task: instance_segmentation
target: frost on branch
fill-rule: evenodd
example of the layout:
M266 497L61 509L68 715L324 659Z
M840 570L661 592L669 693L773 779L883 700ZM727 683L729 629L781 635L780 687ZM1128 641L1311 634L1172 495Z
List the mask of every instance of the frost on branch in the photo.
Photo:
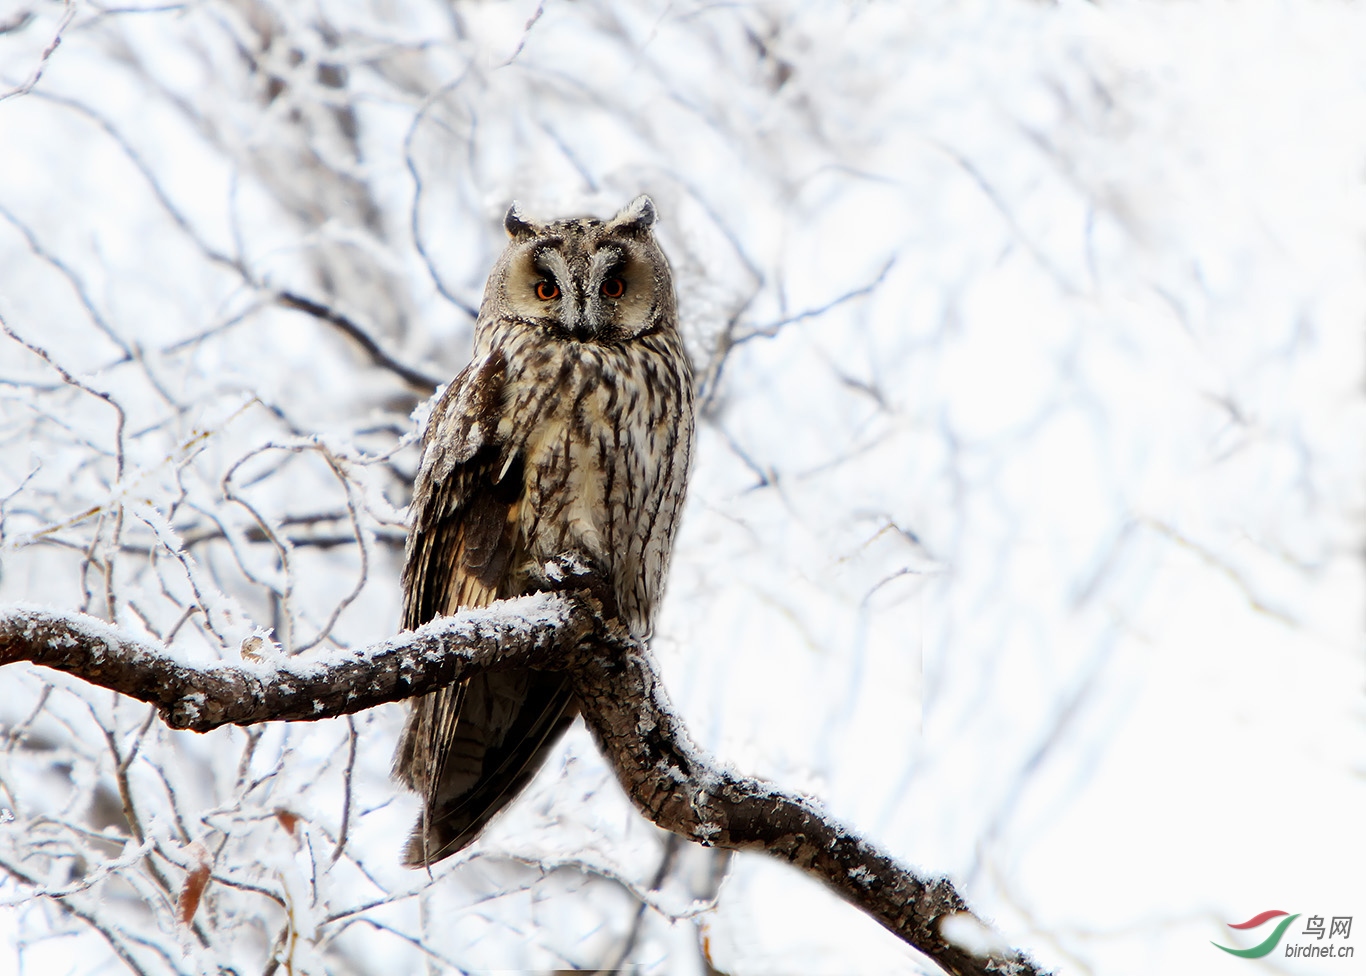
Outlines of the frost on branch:
M696 748L669 701L648 651L602 617L600 603L583 595L537 594L462 613L357 651L323 653L273 664L189 665L151 643L128 638L102 622L25 607L0 611L0 666L24 660L69 673L155 705L171 726L205 732L225 724L249 725L283 719L322 719L425 693L481 670L515 667L565 670L573 677L584 718L622 786L641 812L658 826L707 846L763 852L788 862L822 880L912 946L935 959L950 974L1039 973L1032 961L1007 948L975 954L945 937L944 921L972 914L947 879L922 879L831 818L815 800L735 774ZM204 850L199 845L179 898L178 918L189 924L207 882Z
M593 632L597 617L583 605L538 593L435 622L361 650L329 650L304 657L258 660L251 656L236 664L190 662L153 642L130 638L97 619L77 614L60 614L29 607L0 608L0 664L24 660L72 674L156 706L168 726L202 733L229 724L245 726L267 721L309 721L351 713L422 694L459 679L470 664L483 669L547 666L552 656Z

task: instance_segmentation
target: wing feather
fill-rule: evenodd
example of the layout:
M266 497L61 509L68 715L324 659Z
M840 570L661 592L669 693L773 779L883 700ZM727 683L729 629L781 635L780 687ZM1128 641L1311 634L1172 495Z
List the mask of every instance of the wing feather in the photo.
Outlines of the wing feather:
M514 449L497 441L507 363L496 353L465 368L440 400L430 419L412 505L413 517L403 578L405 630L417 627L437 616L487 604L520 591L512 572L524 545L518 529L525 481L522 459ZM405 864L427 865L463 848L527 782L552 744L578 713L566 680L559 675L532 672L500 673L474 676L416 700L395 756L395 775L424 798L422 815L405 852Z

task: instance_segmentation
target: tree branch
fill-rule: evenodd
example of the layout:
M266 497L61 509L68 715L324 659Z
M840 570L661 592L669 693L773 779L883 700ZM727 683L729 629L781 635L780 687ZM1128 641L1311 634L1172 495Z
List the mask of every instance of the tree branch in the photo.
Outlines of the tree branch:
M374 364L395 374L416 391L429 396L443 382L438 378L402 363L387 353L369 333L355 322L331 308L290 291L283 291L277 297L278 304L306 313L333 326L356 342L365 352Z
M328 718L419 695L477 672L510 668L560 669L572 675L588 727L633 803L658 826L706 846L767 852L813 875L955 976L1039 976L1043 971L1027 957L1006 947L987 925L973 915L948 879L924 879L835 820L813 799L727 770L696 747L669 701L649 652L604 618L599 601L586 593L534 594L445 618L360 650L196 665L154 641L132 637L95 618L28 607L0 608L0 665L26 661L66 672L154 705L170 727L204 732L223 725Z
M156 706L170 728L206 732L227 724L246 726L268 721L308 721L344 715L429 692L475 672L510 668L560 668L559 655L570 655L577 642L592 639L607 647L618 641L587 600L573 596L537 594L444 618L363 649L325 652L297 658L269 655L234 663L194 663L152 640L132 637L96 618L29 607L0 608L0 665L24 661L59 670Z

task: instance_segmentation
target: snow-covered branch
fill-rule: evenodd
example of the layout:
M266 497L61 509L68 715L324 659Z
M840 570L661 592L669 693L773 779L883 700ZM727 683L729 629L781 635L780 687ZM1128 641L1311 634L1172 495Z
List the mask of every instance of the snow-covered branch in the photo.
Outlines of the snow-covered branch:
M89 616L25 607L0 609L0 665L26 661L63 671L154 705L170 727L203 732L225 725L327 718L418 695L482 670L513 667L565 670L573 674L584 718L621 784L638 808L658 826L709 847L767 852L815 876L952 974L1040 973L1033 961L1007 948L968 908L949 880L921 877L835 820L812 798L734 773L697 748L670 702L649 652L602 616L599 602L586 593L533 595L448 617L362 649L288 658L246 650L242 663L193 663L154 641L132 636Z
M93 617L20 606L0 610L0 665L26 661L65 672L156 706L167 726L203 733L228 724L246 726L268 721L306 721L334 717L423 694L475 672L509 667L558 667L576 644L590 638L605 647L617 640L588 602L571 596L538 594L445 618L362 649L331 651L294 658L251 649L266 642L247 639L241 663L192 662L149 639L135 638Z
M1030 959L1007 948L985 923L974 916L948 879L921 877L837 821L814 799L729 770L697 748L671 704L647 648L633 644L622 654L594 648L577 662L573 673L585 720L623 788L643 814L660 827L705 845L727 849L761 851L786 861L816 877L952 974L1012 973L1021 976L1043 972Z

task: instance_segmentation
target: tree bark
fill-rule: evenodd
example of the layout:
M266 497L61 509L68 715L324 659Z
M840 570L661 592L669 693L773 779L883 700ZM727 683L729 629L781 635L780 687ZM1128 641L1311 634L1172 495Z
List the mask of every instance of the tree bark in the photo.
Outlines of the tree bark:
M426 693L481 670L531 667L571 673L588 727L630 798L659 827L706 846L767 852L813 875L955 976L1044 973L1028 956L1010 949L967 906L947 879L923 878L833 819L815 800L727 770L695 746L668 699L649 651L601 615L601 604L586 591L522 597L445 618L362 649L313 654L301 659L245 651L242 663L193 663L152 640L131 636L95 618L28 607L0 608L0 665L26 661L65 672L156 706L169 727L205 732L223 725L325 719Z

